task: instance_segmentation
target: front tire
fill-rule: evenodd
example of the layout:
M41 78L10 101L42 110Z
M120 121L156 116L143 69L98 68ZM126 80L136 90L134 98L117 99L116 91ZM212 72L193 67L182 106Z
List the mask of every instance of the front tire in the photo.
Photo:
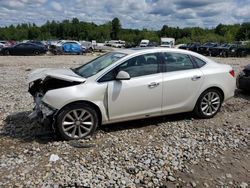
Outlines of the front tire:
M217 114L221 107L222 103L223 100L222 95L217 89L208 89L201 94L197 102L195 107L194 112L199 118L211 118L215 116Z
M59 136L66 140L74 140L81 139L89 135L93 134L97 127L99 123L99 120L98 115L95 109L91 106L85 103L76 103L78 104L74 104L67 106L62 110L61 111L57 117L56 125Z

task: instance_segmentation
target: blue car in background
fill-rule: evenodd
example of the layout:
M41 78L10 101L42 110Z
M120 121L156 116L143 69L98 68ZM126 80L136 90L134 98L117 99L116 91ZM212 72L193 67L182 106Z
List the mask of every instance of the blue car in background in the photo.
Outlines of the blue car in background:
M84 49L86 48L79 43L74 41L68 41L66 42L61 42L57 45L53 46L52 47L51 49L52 53L57 54L77 54L79 55L84 53L86 49Z
M71 42L67 42L63 44L62 47L64 53L76 54L80 54L82 53L82 49L80 45L76 43Z

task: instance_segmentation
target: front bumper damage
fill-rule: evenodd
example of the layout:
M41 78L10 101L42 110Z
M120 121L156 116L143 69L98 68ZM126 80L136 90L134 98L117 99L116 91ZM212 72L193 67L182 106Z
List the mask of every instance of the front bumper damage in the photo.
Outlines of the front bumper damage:
M33 109L33 112L28 116L31 120L36 121L41 124L46 125L51 125L53 124L53 120L55 113L56 115L57 109L54 108L43 102L42 99L43 95L41 93L37 93L34 97L34 101L35 105Z
M35 107L33 108L33 112L28 117L32 120L37 120L39 123L44 124L50 124L53 126L55 114L59 111L48 104L43 102L42 98L45 96L48 91L76 85L86 82L86 78L84 78L80 76L73 71L73 69L58 69L46 68L42 68L33 71L28 75L27 76L27 82L29 86L28 92L32 95L34 99Z

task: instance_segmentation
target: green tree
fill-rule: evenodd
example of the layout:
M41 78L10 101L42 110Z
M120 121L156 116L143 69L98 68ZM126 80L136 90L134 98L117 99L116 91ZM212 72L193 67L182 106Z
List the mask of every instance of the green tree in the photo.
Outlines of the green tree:
M239 40L249 40L250 38L250 22L248 23L243 23L240 28L236 34L236 39Z
M110 36L111 36L111 39L116 40L118 39L118 33L120 32L121 28L120 20L118 18L114 18L112 21L112 28Z

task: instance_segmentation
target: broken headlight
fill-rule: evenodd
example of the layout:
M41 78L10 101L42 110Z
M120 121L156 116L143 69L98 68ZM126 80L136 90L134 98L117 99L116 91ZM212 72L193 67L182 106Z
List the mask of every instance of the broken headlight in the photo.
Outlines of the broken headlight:
M55 110L54 108L53 108L47 104L43 102L40 104L40 109L43 114L43 115L48 116L53 114Z

